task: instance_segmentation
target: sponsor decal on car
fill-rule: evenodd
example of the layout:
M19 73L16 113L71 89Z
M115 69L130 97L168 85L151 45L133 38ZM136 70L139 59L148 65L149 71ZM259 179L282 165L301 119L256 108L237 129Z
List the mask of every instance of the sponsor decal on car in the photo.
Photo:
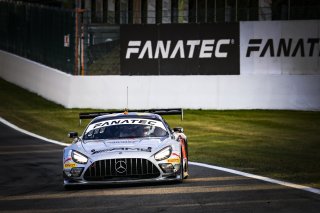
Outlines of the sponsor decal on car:
M127 140L113 141L107 141L104 143L113 144L122 144L131 143L129 144L133 143L137 143L141 141L142 140L131 139L133 140Z
M166 160L168 164L169 163L178 164L180 163L180 155L177 153L172 153L170 158Z
M145 148L135 148L126 147L122 148L112 148L100 150L97 150L97 151L93 149L92 151L91 149L92 155L105 152L120 151L136 151L151 152L152 150L152 148L151 147Z
M72 168L77 167L77 164L75 163L69 162L64 164L64 168Z
M165 128L162 122L154 120L146 119L113 119L115 120L110 120L96 123L92 124L87 128L86 133L90 131L95 129L109 126L120 125L129 125L134 124L143 125L154 126L159 127L165 130Z
M77 167L77 164L73 162L71 157L68 157L68 158L64 160L64 168L72 168Z
M170 163L174 163L179 164L180 162L180 158L171 158L167 159L167 162Z

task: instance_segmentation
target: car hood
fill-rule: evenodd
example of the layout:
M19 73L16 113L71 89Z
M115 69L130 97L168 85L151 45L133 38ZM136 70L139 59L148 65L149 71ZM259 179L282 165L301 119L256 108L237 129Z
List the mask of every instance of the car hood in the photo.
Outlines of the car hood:
M97 157L103 155L112 155L115 153L124 153L136 155L133 153L144 153L149 155L155 152L165 144L165 138L139 138L137 139L127 139L105 140L92 140L82 143L83 148L88 155L92 157Z

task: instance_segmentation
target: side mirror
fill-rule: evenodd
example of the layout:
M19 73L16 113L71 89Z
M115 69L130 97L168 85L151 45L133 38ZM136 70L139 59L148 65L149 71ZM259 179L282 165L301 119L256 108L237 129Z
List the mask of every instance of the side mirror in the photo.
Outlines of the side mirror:
M184 131L182 127L176 127L172 129L174 130L173 131L177 133L183 133Z
M78 137L78 133L76 132L69 132L68 135L69 138L77 138Z

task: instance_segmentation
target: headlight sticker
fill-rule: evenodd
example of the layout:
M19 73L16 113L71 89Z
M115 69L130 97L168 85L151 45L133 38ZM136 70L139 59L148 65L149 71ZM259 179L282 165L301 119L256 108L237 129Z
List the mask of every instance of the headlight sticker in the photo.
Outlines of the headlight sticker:
M167 163L179 164L180 162L180 156L176 153L172 153L171 157L167 159Z
M171 158L167 159L167 162L170 163L174 163L179 164L180 162L180 158Z
M64 162L64 167L65 169L77 167L77 164L73 162L71 158L67 158Z
M65 163L64 166L65 169L70 168L78 167L77 166L77 164L75 163L70 163L72 162L69 163Z

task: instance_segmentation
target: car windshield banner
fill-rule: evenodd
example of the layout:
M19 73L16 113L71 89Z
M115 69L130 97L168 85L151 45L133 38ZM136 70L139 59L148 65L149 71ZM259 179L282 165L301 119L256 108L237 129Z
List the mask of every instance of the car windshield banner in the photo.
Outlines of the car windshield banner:
M133 119L130 118L126 119L121 119L109 120L91 124L87 128L85 133L87 133L91 131L92 130L99 129L105 127L119 125L143 125L160 127L162 129L166 130L162 122L156 120L144 119Z
M121 25L120 30L120 36L121 46L120 59L121 75L240 75L239 51L239 23L219 23L217 24L181 24L159 25Z

